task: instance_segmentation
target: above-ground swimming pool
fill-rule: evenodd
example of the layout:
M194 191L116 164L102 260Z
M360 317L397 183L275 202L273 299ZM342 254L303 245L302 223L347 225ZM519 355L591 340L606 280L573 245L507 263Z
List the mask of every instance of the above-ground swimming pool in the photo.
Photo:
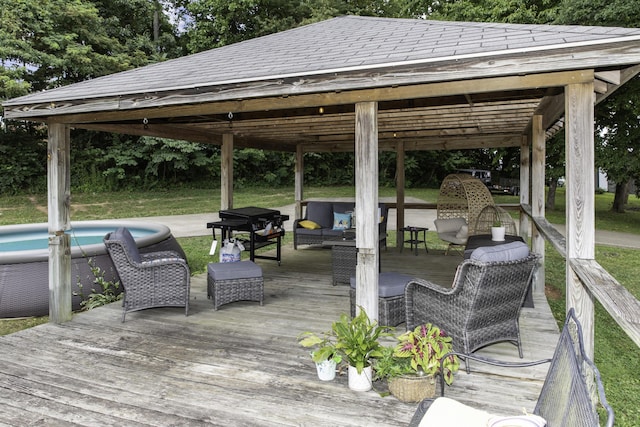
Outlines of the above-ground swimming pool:
M0 226L0 318L48 315L49 310L48 261L48 223ZM95 277L91 271L89 260L104 271L104 280L113 281L118 280L117 273L102 241L105 235L119 227L128 227L142 253L172 249L186 259L184 252L167 227L161 224L132 221L82 221L71 223L72 229L67 232L71 237L72 289L73 293L81 293L78 283L82 284L82 292L87 296L95 288L94 281ZM81 296L73 296L72 302L74 311L80 309Z

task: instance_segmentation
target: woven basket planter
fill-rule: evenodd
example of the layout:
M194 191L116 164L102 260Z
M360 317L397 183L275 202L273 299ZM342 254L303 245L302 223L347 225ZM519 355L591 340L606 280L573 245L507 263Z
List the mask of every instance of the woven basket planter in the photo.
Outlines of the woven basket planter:
M419 402L426 398L430 398L435 397L436 382L435 377L431 376L403 375L389 379L388 384L390 393L402 402Z

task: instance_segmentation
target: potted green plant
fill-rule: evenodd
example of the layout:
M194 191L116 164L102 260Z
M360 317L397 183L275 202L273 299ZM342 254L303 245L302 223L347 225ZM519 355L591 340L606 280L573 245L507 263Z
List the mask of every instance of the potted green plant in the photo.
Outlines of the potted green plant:
M342 360L342 356L335 347L333 332L325 332L320 336L311 332L304 332L298 337L300 345L306 348L312 348L311 356L316 365L318 378L324 381L329 381L334 380L337 366Z
M416 402L435 395L435 376L443 375L445 382L450 385L453 381L453 374L459 369L459 359L455 356L446 354L453 351L452 338L437 326L428 323L418 326L414 329L406 332L399 336L397 345L392 350L382 350L383 357L376 361L376 378L387 379L390 392L400 400L407 402Z
M493 224L491 228L492 240L495 241L504 241L505 239L505 235L506 229L499 218L497 217L493 220Z
M370 320L364 309L360 306L360 312L352 319L346 314L342 314L339 320L332 324L332 331L336 338L336 349L344 355L349 366L348 370L349 376L349 388L356 391L369 391L372 387L372 374L371 359L382 356L379 338L384 335L388 335L384 328L375 321Z
M390 394L388 387L389 380L392 378L399 377L405 375L412 375L416 373L411 367L409 358L401 358L395 355L395 347L391 346L384 346L381 350L381 356L377 357L372 363L374 380L382 388L376 388L379 394L384 397Z

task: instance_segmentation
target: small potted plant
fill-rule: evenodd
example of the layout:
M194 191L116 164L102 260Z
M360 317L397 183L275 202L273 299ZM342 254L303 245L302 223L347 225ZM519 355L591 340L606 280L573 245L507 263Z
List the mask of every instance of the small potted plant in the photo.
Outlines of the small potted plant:
M435 395L435 377L443 374L445 382L449 385L453 382L453 374L459 369L459 360L455 355L446 355L453 350L451 337L435 325L428 324L418 325L414 330L405 332L397 338L398 342L392 350L382 350L383 357L376 361L376 377L382 379L387 378L390 392L400 400L407 402L418 402L424 399ZM441 364L443 369L441 373Z
M334 338L331 332L325 332L320 336L311 332L304 332L299 337L299 342L303 347L312 348L311 356L316 365L318 377L321 381L330 381L334 379L337 365L342 361L342 357L337 350L333 341Z
M364 309L360 306L360 312L353 318L343 313L339 320L332 324L332 331L336 338L336 349L344 355L349 366L348 370L349 378L349 388L356 391L369 391L372 387L372 371L371 360L382 355L381 351L382 347L379 341L380 336L388 335L384 328L376 322L370 320Z
M504 241L505 239L505 234L506 230L500 219L496 217L491 228L492 238L493 241Z
M381 380L387 386L383 385L378 391L381 396L386 396L390 394L388 390L388 383L391 378L399 377L405 375L414 375L415 372L411 366L409 358L401 358L395 355L395 347L391 346L384 346L381 350L381 356L377 357L372 363L375 381Z

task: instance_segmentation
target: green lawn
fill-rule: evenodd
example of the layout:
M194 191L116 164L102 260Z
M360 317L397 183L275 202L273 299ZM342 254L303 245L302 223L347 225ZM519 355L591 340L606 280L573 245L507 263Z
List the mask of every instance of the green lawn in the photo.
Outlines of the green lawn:
M201 190L181 189L148 192L84 194L73 193L72 198L72 220L84 220L216 212L220 205L219 189ZM640 349L630 340L601 307L596 305L596 351L595 360L602 374L608 398L616 413L616 426L637 426L640 414ZM640 251L601 246L596 246L596 260L636 297L640 299ZM640 234L640 200L634 196L630 197L628 209L623 215L609 212L614 195L608 193L596 195L596 225L598 229ZM0 225L20 223L46 222L46 194L39 195L0 197ZM548 244L545 263L546 279L546 293L558 323L562 324L565 308L565 274L563 261ZM234 206L253 205L271 207L283 206L294 202L293 188L245 188L234 192ZM210 236L178 239L188 256L193 273L204 272L209 258ZM351 187L332 187L328 188L305 188L305 198L322 197L352 197L355 190ZM36 319L0 320L0 335L13 332L46 321L46 317ZM564 188L560 188L557 195L556 209L547 212L547 217L551 223L565 223ZM436 203L438 189L408 189L405 193L407 197L413 197ZM497 203L518 203L518 197L507 196L495 196ZM394 197L395 191L391 188L382 188L378 191L381 197ZM434 232L428 232L430 248L440 244ZM285 239L285 243L291 242L290 232ZM390 235L389 241L392 245L396 238Z

